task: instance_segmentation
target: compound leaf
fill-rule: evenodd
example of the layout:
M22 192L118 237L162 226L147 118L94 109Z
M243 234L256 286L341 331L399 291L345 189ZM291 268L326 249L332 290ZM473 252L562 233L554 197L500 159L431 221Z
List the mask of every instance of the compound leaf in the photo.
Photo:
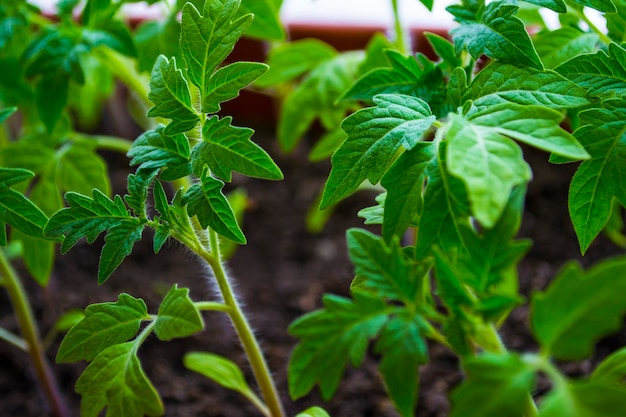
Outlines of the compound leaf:
M591 354L595 342L603 336L618 329L622 324L621 318L626 312L623 293L626 288L626 261L623 257L603 262L585 272L576 263L571 263L563 269L545 292L535 294L531 306L531 322L533 333L545 351L551 353L555 358L569 360L581 359Z
M112 346L127 341L135 335L139 329L141 321L149 318L146 305L143 300L135 298L122 292L116 302L109 302L89 305L85 310L85 317L71 328L63 340L57 353L56 360L59 363L75 362L81 360L92 361L99 353Z
M119 224L123 221L132 218L124 204L122 199L118 194L113 201L99 190L94 189L91 198L74 192L66 193L65 198L69 206L60 210L54 214L46 225L45 236L57 238L65 235L61 248L64 253L73 247L80 238L86 237L88 242L92 243L101 233Z
M201 184L195 184L186 191L182 198L182 204L187 205L187 209L189 216L197 216L198 220L203 228L211 227L215 231L223 236L240 244L246 244L246 239L238 224L234 213L222 191L224 183L218 179L213 178L205 172L202 176Z
M531 177L531 170L524 160L520 147L511 140L503 136L492 129L476 125L460 116L451 114L446 136L448 142L447 153L447 166L450 173L463 181L466 185L473 215L483 225L488 228L492 227L500 217L505 207L514 186L528 182Z
M217 0L205 2L202 16L192 3L188 3L183 7L180 43L182 54L187 64L189 78L199 89L203 93L208 91L209 80L220 63L229 55L238 39L242 36L252 21L252 16L249 14L236 18L240 0Z
M205 326L199 311L188 296L189 288L178 288L177 285L173 285L161 303L159 308L154 330L158 338L165 341L177 338L185 337L201 331Z
M609 219L612 201L615 196L622 204L626 204L626 174L623 169L623 162L626 157L626 100L622 99L604 101L602 108L588 110L580 114L581 121L584 125L575 132L575 136L585 148L591 157L580 165L570 184L569 197L569 211L579 242L582 254L586 251L591 243L604 227Z
M97 417L106 406L106 417L127 417L160 416L164 411L162 402L156 390L144 373L136 353L137 347L135 342L128 342L109 347L98 355L95 359L85 370L76 383L76 392L82 396L81 407L81 415L85 417Z
M483 54L495 60L517 63L542 70L543 66L523 23L520 19L514 16L519 9L516 1L508 0L498 0L485 5L483 12L475 16L473 21L463 21L461 25L450 30L458 56L465 47L474 59L479 59Z
M375 106L360 110L346 118L341 126L349 136L332 156L332 169L326 184L321 204L322 209L330 206L353 193L362 182L367 179L374 184L380 180L392 161L397 150L402 146L407 149L411 149L419 142L435 120L427 103L418 98L399 94L383 94L374 97Z
M150 91L148 97L155 105L146 113L150 117L161 117L168 118L172 120L165 128L164 133L168 135L183 133L192 129L198 124L200 118L193 107L188 84L181 70L176 67L176 58L169 59L160 54L155 63L151 74L150 87Z
M8 187L10 187L33 177L34 175L31 171L19 168L10 168L0 167L0 233L2 236L0 243L6 244L6 235L5 226L7 223L29 237L39 238L43 238L43 231L48 219L44 213L37 206L21 193Z
M626 390L618 385L608 384L586 381L568 381L568 384L560 384L545 397L541 404L540 411L540 417L621 417L622 411L626 405Z
M273 180L279 180L283 178L282 173L267 153L260 147L249 139L255 131L249 128L236 127L231 125L232 117L228 116L221 119L217 116L213 116L205 121L203 128L203 140L193 148L191 158L194 171L197 176L201 175L205 165L209 167L212 173L225 181L232 181L232 170L248 176Z
M354 292L354 300L330 295L326 295L323 300L324 308L306 315L296 320L289 328L290 333L301 340L292 353L288 367L290 396L296 399L308 393L318 383L323 397L328 400L336 390L347 362L359 367L364 358L369 341L377 335L388 320L388 313L384 302L377 298Z
M531 68L527 68L499 62L493 62L481 71L477 75L469 86L462 98L463 102L473 99L473 104L479 108L504 103L515 103L523 105L539 105L555 109L579 107L589 104L588 94L586 89L552 71L541 71Z

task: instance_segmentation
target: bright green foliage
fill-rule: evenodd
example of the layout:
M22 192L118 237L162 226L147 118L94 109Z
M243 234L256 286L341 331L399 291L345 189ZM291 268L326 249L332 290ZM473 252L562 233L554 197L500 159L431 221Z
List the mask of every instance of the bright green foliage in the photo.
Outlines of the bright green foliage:
M599 39L598 35L582 31L577 28L566 26L553 31L545 31L541 32L535 37L534 42L538 53L547 68L554 68L560 65L564 62L579 55L593 52L596 45Z
M228 389L238 392L254 402L259 401L256 395L246 381L242 371L237 364L219 355L202 352L191 352L186 354L183 361L186 368L201 374L223 386Z
M209 80L203 99L203 111L208 112L216 112L220 110L219 103L230 100L238 96L240 90L248 85L253 81L266 72L268 68L265 64L253 62L235 62L219 69L215 73Z
M483 54L493 59L506 62L517 63L539 69L543 68L541 61L533 45L522 21L515 16L519 8L517 2L509 0L498 0L487 4L476 11L466 9L461 13L455 8L448 8L462 24L450 31L454 41L456 50L458 55L463 49L467 49L473 58L477 59Z
M622 384L624 379L623 379L626 374L626 349L623 348L610 355L601 362L594 371L591 380L604 383L615 383Z
M204 323L200 314L188 295L189 290L186 288L179 288L175 284L170 290L163 300L160 306L155 324L155 333L160 340L168 340L185 337L201 331L204 327Z
M242 0L239 10L239 15L245 15L250 13L254 15L254 19L245 34L250 37L271 40L283 40L286 36L280 20L279 10L283 0Z
M200 176L205 165L218 177L229 183L232 179L232 170L248 176L273 180L279 180L283 178L281 171L263 149L254 143L250 139L254 131L252 129L236 127L231 125L232 117L220 118L216 116L212 116L203 123L203 141L193 148L192 157L193 168L196 175Z
M453 393L451 398L452 408L451 417L471 417L492 416L521 417L525 416L525 406L527 397L534 386L536 377L534 369L525 365L523 359L514 354L504 354L500 355L486 353L465 362L464 368L468 377Z
M613 385L602 384L585 381L574 381L567 384L560 385L549 394L541 405L540 412L540 417L620 417L626 404L626 389Z
M419 142L435 120L427 104L420 99L404 95L387 95L383 94L373 98L376 106L360 110L343 121L342 128L348 133L348 137L333 156L333 167L324 192L321 208L327 207L352 194L363 181L367 179L374 184L380 180L399 148L411 149Z
M76 383L76 392L82 396L81 407L81 415L87 417L97 417L105 406L106 408L106 417L159 416L163 414L163 405L155 389L146 376L136 355L137 346L133 341L121 344L117 344L103 351L85 370Z
M58 352L56 360L60 363L84 360L92 361L98 355L106 349L110 347L127 341L136 335L142 320L149 319L147 308L143 300L135 298L123 292L115 303L111 302L90 305L85 310L85 317L75 325L71 329L63 340Z
M293 351L289 364L289 391L293 398L301 397L310 391L315 384L319 384L323 397L327 399L333 395L337 388L345 367L348 362L355 366L360 365L364 358L369 341L378 335L388 320L389 311L384 302L374 297L361 294L354 294L354 301L336 296L324 296L324 309L301 317L292 324L289 330L291 334L303 340Z
M551 71L543 71L507 64L503 64L496 61L478 73L463 96L463 101L472 100L474 105L480 108L486 106L492 106L503 103L514 103L526 105L538 105L551 108L571 108L584 106L589 103L588 92L584 89Z
M246 240L238 224L233 211L222 191L224 184L223 182L210 176L205 173L201 179L201 183L191 186L183 196L182 204L188 206L188 212L190 216L197 216L198 220L203 228L209 227L224 236L232 240L241 244L245 244Z
M464 181L466 185L473 215L482 224L488 228L492 227L500 217L512 190L514 186L520 185L530 180L531 176L531 170L523 159L521 149L510 139L503 136L493 129L484 128L456 115L452 115L451 122L445 135L448 141L447 154L448 169L451 174L456 176Z
M131 158L130 165L139 165L139 169L148 170L163 168L160 175L163 180L171 181L185 176L191 174L190 151L189 141L184 134L169 135L164 132L164 126L158 126L155 130L151 130L146 132L137 138L128 154Z
M576 264L572 263L565 267L545 293L539 293L534 296L531 311L531 321L533 333L545 351L560 359L580 359L590 354L596 341L603 336L620 328L622 324L621 318L626 312L622 296L626 283L626 262L622 259L610 260L585 272Z
M165 128L165 134L172 135L185 132L194 128L199 123L200 119L192 105L191 96L187 82L183 76L181 70L177 68L175 57L171 61L161 54L157 59L153 68L151 77L149 99L156 105L148 111L148 117L165 117L173 120Z
M601 96L603 98L622 98L626 92L626 49L612 42L608 48L608 53L602 50L598 51L594 54L587 54L579 55L554 69L560 74L588 90L590 94Z
M571 182L569 196L569 205L570 215L579 240L581 251L584 253L606 224L610 216L612 200L616 198L622 205L626 203L626 177L623 172L623 162L626 157L626 100L622 99L604 101L602 109L592 109L581 113L580 118L584 125L574 133L577 138L591 155L590 159L582 163Z
M21 193L10 188L15 185L30 179L34 174L28 170L16 168L6 168L0 167L0 246L5 246L7 243L6 228L6 223L27 235L37 238L43 237L43 229L48 219L40 209Z

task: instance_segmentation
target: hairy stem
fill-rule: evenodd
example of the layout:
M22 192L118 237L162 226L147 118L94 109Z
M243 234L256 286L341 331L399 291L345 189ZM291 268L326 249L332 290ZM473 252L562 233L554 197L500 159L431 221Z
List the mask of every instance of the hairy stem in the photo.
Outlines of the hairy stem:
M217 233L211 230L210 233L211 252L207 251L201 244L191 248L211 266L225 304L230 308L229 316L238 335L251 367L258 385L271 417L284 417L284 411L274 382L258 342L255 337L253 331L242 310L236 298L228 277L225 272L219 253L219 247Z
M398 0L392 0L392 4L394 19L394 28L395 44L399 51L405 54L411 52L407 50L406 38L406 34L402 25L400 18L398 3Z
M70 415L56 382L49 364L44 354L43 347L32 309L24 289L18 276L6 258L4 252L0 249L0 274L3 278L5 287L7 291L15 313L29 355L37 377L51 408L56 416L61 417L67 417Z

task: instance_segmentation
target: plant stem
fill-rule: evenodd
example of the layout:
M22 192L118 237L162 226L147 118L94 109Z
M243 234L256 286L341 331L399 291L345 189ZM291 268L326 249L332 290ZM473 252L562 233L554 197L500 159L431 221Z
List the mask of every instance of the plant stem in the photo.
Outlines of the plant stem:
M16 316L26 347L39 382L55 415L59 417L65 417L69 416L69 412L58 387L49 364L45 356L33 312L24 289L18 276L6 258L3 251L0 249L0 274L4 279L4 285L6 288Z
M211 266L225 304L230 307L229 315L241 342L264 400L272 417L283 417L284 413L282 405L268 366L252 330L235 296L219 255L219 247L217 233L210 229L211 252L207 251L203 246L199 244L191 248Z
M28 346L24 339L5 329L0 327L0 339L3 340L24 351L28 351Z
M407 46L405 40L405 32L402 26L399 13L398 2L397 0L392 0L392 4L394 19L394 28L395 40L396 46L400 52L404 53L408 53Z
M194 304L196 308L202 311L218 311L228 313L232 311L231 307L222 303L216 302L204 301L202 302L195 302Z
M590 30L597 34L602 42L607 45L613 42L608 36L593 23L584 12L584 10L573 9L575 13L582 21L586 23Z

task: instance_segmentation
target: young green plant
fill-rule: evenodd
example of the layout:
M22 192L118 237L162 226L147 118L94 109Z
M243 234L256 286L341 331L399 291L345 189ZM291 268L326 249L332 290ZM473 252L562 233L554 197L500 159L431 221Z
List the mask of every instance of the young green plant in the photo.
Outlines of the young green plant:
M550 31L535 6L527 6L527 20L541 30L532 37L518 14L521 5L515 0L467 1L447 7L459 24L450 31L451 42L434 34L426 35L439 58L435 61L390 49L385 52L390 65L368 71L341 96L344 101L364 101L368 106L348 116L341 125L347 137L332 155L332 168L320 203L323 210L352 195L365 182L382 185L385 192L377 197L378 206L361 210L367 224L381 225L380 236L358 228L347 231L348 250L357 274L351 286L351 298L325 295L323 308L298 319L289 330L301 339L289 361L290 394L297 399L318 385L324 398L330 399L337 389L346 365L360 366L373 340L375 353L380 356L379 369L388 393L402 416L415 416L419 387L419 367L429 362L428 341L442 344L457 355L467 378L451 394L451 416L581 417L620 416L626 406L623 350L602 361L590 377L570 378L552 361L589 358L598 339L620 328L625 309L623 285L626 279L626 258L607 259L585 272L576 262L566 265L546 291L533 293L530 305L530 325L541 352L517 353L507 347L498 330L513 309L526 303L518 289L517 265L532 245L528 240L515 238L520 228L527 185L534 173L523 157L521 144L548 152L553 163L582 161L571 182L568 206L583 254L606 226L611 214L625 205L624 146L626 127L626 55L623 24L626 5L622 2L551 1L529 2L559 13L562 27ZM587 16L585 6L598 10L606 20L608 33L601 32ZM546 394L535 395L539 373L546 375L552 385Z

